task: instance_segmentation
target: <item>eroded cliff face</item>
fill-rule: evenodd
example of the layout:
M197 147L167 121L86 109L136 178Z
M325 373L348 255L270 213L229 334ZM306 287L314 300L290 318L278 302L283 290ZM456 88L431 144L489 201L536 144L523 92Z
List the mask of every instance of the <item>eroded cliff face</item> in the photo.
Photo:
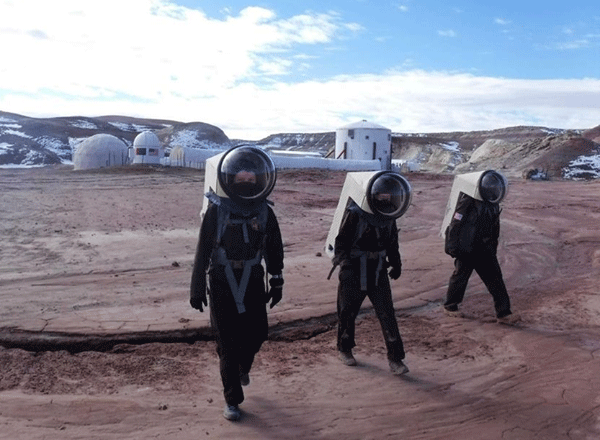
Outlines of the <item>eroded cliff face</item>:
M547 178L589 179L598 177L600 169L600 145L586 137L579 131L552 130L528 127L515 127L487 132L455 133L419 136L404 136L394 138L394 158L412 161L418 165L422 171L438 173L461 173L486 169L496 169L509 176L528 177L539 172Z

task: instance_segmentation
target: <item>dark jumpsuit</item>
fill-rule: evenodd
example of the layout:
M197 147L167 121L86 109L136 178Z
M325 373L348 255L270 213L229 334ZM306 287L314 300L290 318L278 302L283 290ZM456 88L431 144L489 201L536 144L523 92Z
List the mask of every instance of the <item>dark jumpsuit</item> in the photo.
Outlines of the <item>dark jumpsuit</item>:
M396 362L405 359L405 351L396 320L387 270L388 266L400 268L401 264L398 242L398 231L395 220L375 220L374 216L361 212L359 207L355 206L346 211L345 216L335 241L335 251L334 262L338 262L340 266L337 302L338 324L337 347L339 351L348 352L355 346L355 321L365 298L369 297L381 326L387 350L388 359ZM366 255L366 266L361 263L361 255ZM367 218L373 222L360 227L360 222L366 222ZM361 273L366 267L366 273Z
M455 268L450 278L444 307L448 310L458 310L458 306L463 300L469 279L473 271L477 272L493 298L496 316L500 318L511 314L510 301L497 257L497 250L500 227L500 205L474 199L462 193L458 200L454 217L446 233L446 244L450 238L449 234L462 234L462 244L458 244L454 250L445 251L455 258ZM454 231L449 230L456 227Z
M211 322L215 333L225 400L228 405L239 405L245 399L240 382L240 375L250 371L255 356L268 335L268 323L266 306L265 275L262 264L253 264L244 299L245 312L239 313L225 273L225 265L214 255L219 217L219 206L211 203L208 207L203 220L196 252L192 277L192 285L201 285L207 271L209 275L209 291ZM283 267L283 246L278 222L271 208L266 205L267 213L266 225L261 225L256 216L248 216L247 236L249 243L245 242L241 223L230 224L225 228L220 245L225 249L228 259L233 261L232 267L237 283L241 280L243 269L240 263L254 258L262 246L268 274L281 274ZM239 220L245 217L231 213L230 220Z

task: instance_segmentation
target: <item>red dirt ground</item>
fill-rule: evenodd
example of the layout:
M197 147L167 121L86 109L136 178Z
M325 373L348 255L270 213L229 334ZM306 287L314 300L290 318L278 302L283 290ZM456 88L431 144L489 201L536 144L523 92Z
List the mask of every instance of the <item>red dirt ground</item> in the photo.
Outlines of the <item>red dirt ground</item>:
M403 274L392 286L400 330L407 350L408 375L395 378L388 369L380 327L367 302L357 326L357 368L342 366L335 352L335 278L326 280L331 264L322 250L346 173L319 171L281 172L272 197L286 246L284 301L270 312L271 337L256 358L239 423L222 419L223 400L214 343L210 338L207 317L188 306L189 279L199 226L203 172L178 169L135 169L81 172L60 168L0 170L1 239L0 244L0 350L0 438L13 439L399 439L600 439L600 299L598 283L600 276L600 182L534 182L512 179L502 215L502 229L499 256L515 312L522 316L521 324L510 326L495 323L491 297L474 274L464 304L465 318L448 318L439 310L453 265L438 234L453 177L422 174L406 175L414 190L413 205L399 221Z

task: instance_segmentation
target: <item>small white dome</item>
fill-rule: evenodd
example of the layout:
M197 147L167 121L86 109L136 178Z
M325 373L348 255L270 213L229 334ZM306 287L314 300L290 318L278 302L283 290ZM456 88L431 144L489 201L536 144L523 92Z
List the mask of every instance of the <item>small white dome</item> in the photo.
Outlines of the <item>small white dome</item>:
M134 140L133 145L135 147L158 148L162 147L160 141L156 134L150 131L145 131L138 134Z

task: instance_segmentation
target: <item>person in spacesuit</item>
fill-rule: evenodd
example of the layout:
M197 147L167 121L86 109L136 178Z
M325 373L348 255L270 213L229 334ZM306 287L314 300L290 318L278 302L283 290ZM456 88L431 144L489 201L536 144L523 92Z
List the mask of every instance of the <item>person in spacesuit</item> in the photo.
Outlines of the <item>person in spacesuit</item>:
M249 385L249 375L255 356L268 335L267 302L271 308L282 300L283 245L278 221L266 198L274 186L275 170L270 158L255 147L241 146L230 150L221 161L218 172L219 182L228 197L220 196L213 192L206 194L208 205L202 221L192 274L190 305L201 312L207 304L207 294L210 301L211 323L215 331L225 402L224 417L233 422L241 417L239 406L244 400L243 386ZM267 272L272 276L266 289L264 261ZM208 273L208 290L206 277Z
M491 170L482 174L479 184L479 199L462 192L459 193L451 220L445 231L445 252L455 259L453 272L450 278L445 301L443 306L446 313L452 316L460 316L459 307L463 300L469 279L473 271L477 272L493 298L496 316L499 322L513 323L519 320L519 316L512 313L510 301L497 256L498 241L500 230L500 204L507 190L506 180L498 173Z
M389 279L397 280L401 275L402 265L399 249L396 219L405 201L406 194L396 178L387 174L383 174L372 183L369 196L371 213L367 212L351 200L345 211L335 242L334 267L340 266L337 300L338 323L337 346L340 358L345 365L356 366L357 362L351 350L355 347L355 321L365 298L369 297L381 326L387 350L388 362L393 373L399 375L407 373L409 368L404 364L405 352L395 315Z

